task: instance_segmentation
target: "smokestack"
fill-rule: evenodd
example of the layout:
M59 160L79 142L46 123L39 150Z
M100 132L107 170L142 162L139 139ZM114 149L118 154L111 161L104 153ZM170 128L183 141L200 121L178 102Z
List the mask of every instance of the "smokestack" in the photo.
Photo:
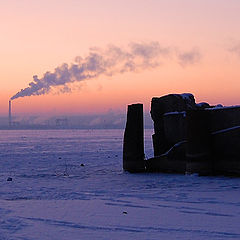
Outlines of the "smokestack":
M12 125L12 119L11 106L11 100L9 100L9 127L13 126Z

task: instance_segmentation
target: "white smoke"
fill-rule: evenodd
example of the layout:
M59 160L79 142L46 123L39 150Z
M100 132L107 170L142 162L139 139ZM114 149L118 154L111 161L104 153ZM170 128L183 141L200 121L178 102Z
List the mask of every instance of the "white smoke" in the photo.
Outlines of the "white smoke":
M177 53L178 59L179 64L183 67L184 67L190 64L194 64L200 61L201 56L197 48L193 48L193 49L188 51Z
M237 55L239 58L240 56L240 42L236 42L238 43L235 43L232 47L228 49L228 51L233 53Z
M109 76L120 73L133 72L157 67L161 64L162 60L170 55L172 51L169 47L163 47L157 42L151 42L149 43L130 43L127 49L122 49L119 47L112 45L108 46L106 49L94 48L90 48L88 56L84 58L79 56L75 58L75 62L70 65L65 63L55 69L54 72L46 72L41 79L37 75L33 76L33 81L29 83L28 87L20 91L11 98L11 100L21 97L46 94L56 87L60 87L60 93L69 92L71 91L70 83L84 81L96 78L102 75ZM187 55L183 55L181 56L177 56L181 61L181 65L186 60L187 64L191 63L191 60L197 60L193 59Z

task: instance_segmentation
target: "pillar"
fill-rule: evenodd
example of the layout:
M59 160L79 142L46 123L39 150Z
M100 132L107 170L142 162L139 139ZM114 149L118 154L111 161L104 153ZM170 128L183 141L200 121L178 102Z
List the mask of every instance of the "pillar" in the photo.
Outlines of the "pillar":
M123 151L123 169L130 172L141 172L145 171L144 150L144 137L143 114L143 104L133 104L128 106L127 119L126 126L124 134Z

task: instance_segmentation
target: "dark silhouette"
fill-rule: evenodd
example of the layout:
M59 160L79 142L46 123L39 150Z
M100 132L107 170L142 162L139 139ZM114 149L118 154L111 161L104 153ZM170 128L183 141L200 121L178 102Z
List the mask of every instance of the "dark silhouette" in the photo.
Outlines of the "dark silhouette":
M128 171L131 172L140 172L145 171L144 156L144 142L143 137L144 139L143 117L143 105L141 104L133 104L128 106L127 119L126 127L124 135L123 150L123 169Z
M139 116L136 109L139 104L133 104L128 107L128 115L124 138L123 165L124 170L131 172L136 172L141 169L150 172L197 173L201 175L215 175L219 174L230 175L240 175L240 106L224 107L221 105L211 106L207 103L202 103L196 104L193 94L171 94L158 98L153 98L151 105L151 116L154 122L153 146L154 150L154 157L143 161L143 140L142 127Z

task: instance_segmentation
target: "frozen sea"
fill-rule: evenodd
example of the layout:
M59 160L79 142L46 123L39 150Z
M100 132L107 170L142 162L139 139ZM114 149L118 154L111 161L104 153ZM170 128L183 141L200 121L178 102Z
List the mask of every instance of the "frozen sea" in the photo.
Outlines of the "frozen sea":
M124 239L175 239L240 239L240 178L214 177L204 177L169 174L131 174L122 171L122 148L123 130L23 130L13 131L1 130L0 136L0 240L50 240L101 239L105 240ZM145 130L145 151L148 158L153 155L151 140L152 130ZM12 181L6 180L12 177Z

